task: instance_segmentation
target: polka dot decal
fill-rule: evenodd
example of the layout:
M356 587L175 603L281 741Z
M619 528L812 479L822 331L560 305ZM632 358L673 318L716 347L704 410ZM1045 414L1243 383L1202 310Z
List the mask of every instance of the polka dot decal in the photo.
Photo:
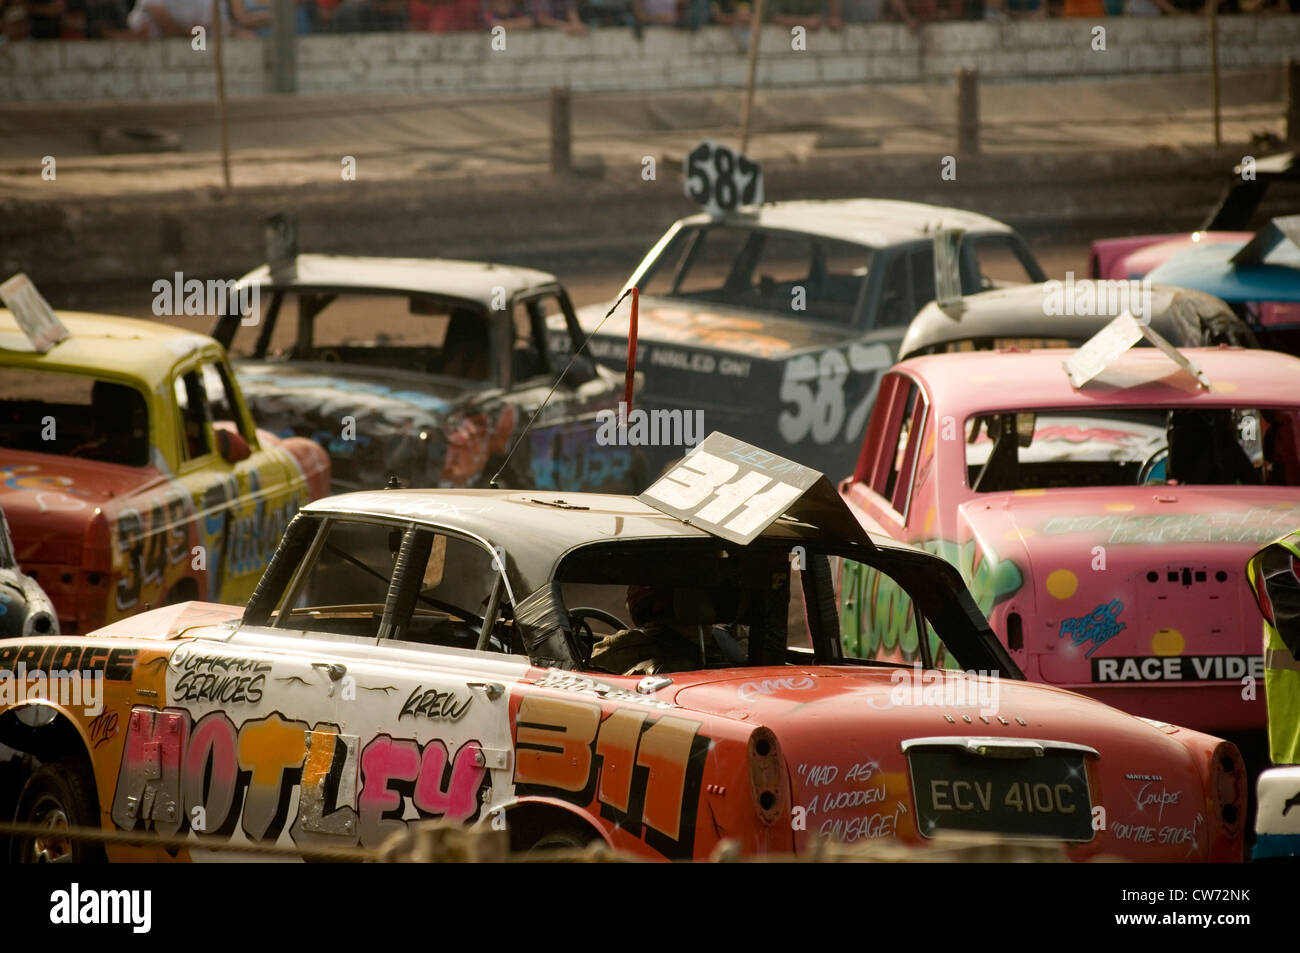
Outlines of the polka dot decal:
M1060 569L1052 572L1047 576L1045 585L1048 593L1056 599L1070 599L1078 589L1078 580L1076 575L1068 570Z

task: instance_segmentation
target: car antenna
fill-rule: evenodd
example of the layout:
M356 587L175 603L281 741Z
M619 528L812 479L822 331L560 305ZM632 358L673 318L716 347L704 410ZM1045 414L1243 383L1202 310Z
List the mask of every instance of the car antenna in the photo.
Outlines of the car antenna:
M498 489L498 478L508 465L511 458L531 429L535 421L573 365L603 325L629 294L633 294L634 308L638 295L637 286L628 286L623 292L592 331L588 334L578 349L574 352L564 370L559 374L542 402L530 417L527 423L511 447L502 463L489 482L489 488Z

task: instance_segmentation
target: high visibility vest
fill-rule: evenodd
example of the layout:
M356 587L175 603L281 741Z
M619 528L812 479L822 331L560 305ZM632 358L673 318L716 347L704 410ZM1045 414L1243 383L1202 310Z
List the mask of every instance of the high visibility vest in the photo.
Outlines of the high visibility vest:
M1247 565L1247 575L1264 619L1265 690L1267 703L1270 758L1276 764L1300 764L1300 530L1265 547L1253 556Z

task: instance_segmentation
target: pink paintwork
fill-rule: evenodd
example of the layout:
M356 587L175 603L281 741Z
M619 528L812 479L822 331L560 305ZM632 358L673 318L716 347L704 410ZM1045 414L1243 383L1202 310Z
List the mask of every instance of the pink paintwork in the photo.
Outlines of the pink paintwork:
M929 356L902 362L884 378L855 473L840 490L865 527L921 546L956 563L993 627L1029 678L1080 691L1137 714L1205 730L1255 729L1264 726L1260 623L1244 576L1245 563L1261 544L1300 527L1300 456L1295 449L1300 427L1300 359L1274 352L1232 349L1183 349L1212 382L1209 392L1157 349L1130 350L1079 391L1071 387L1061 364L1073 351L983 352ZM1064 446L1074 468L1081 457L1103 461L1127 443L1134 461L1144 459L1162 431L1146 426L1108 423L1107 409L1250 408L1268 411L1269 426L1280 427L1276 453L1286 460L1285 485L1190 484L1071 486L976 492L969 484L991 445L983 432L968 446L968 420L972 415L1037 410L1034 445L1039 456ZM1020 450L1022 468L1031 451Z
M1250 232L1197 232L1168 235L1150 235L1100 240L1092 243L1090 258L1090 277L1115 280L1139 279L1180 252L1195 245L1248 241L1254 234Z

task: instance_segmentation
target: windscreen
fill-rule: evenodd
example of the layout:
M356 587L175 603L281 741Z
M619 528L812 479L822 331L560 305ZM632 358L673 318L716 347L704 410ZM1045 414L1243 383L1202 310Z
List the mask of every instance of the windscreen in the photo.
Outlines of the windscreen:
M873 250L869 247L808 234L719 224L684 228L675 235L642 278L641 293L714 303L847 327L851 325L863 299Z

